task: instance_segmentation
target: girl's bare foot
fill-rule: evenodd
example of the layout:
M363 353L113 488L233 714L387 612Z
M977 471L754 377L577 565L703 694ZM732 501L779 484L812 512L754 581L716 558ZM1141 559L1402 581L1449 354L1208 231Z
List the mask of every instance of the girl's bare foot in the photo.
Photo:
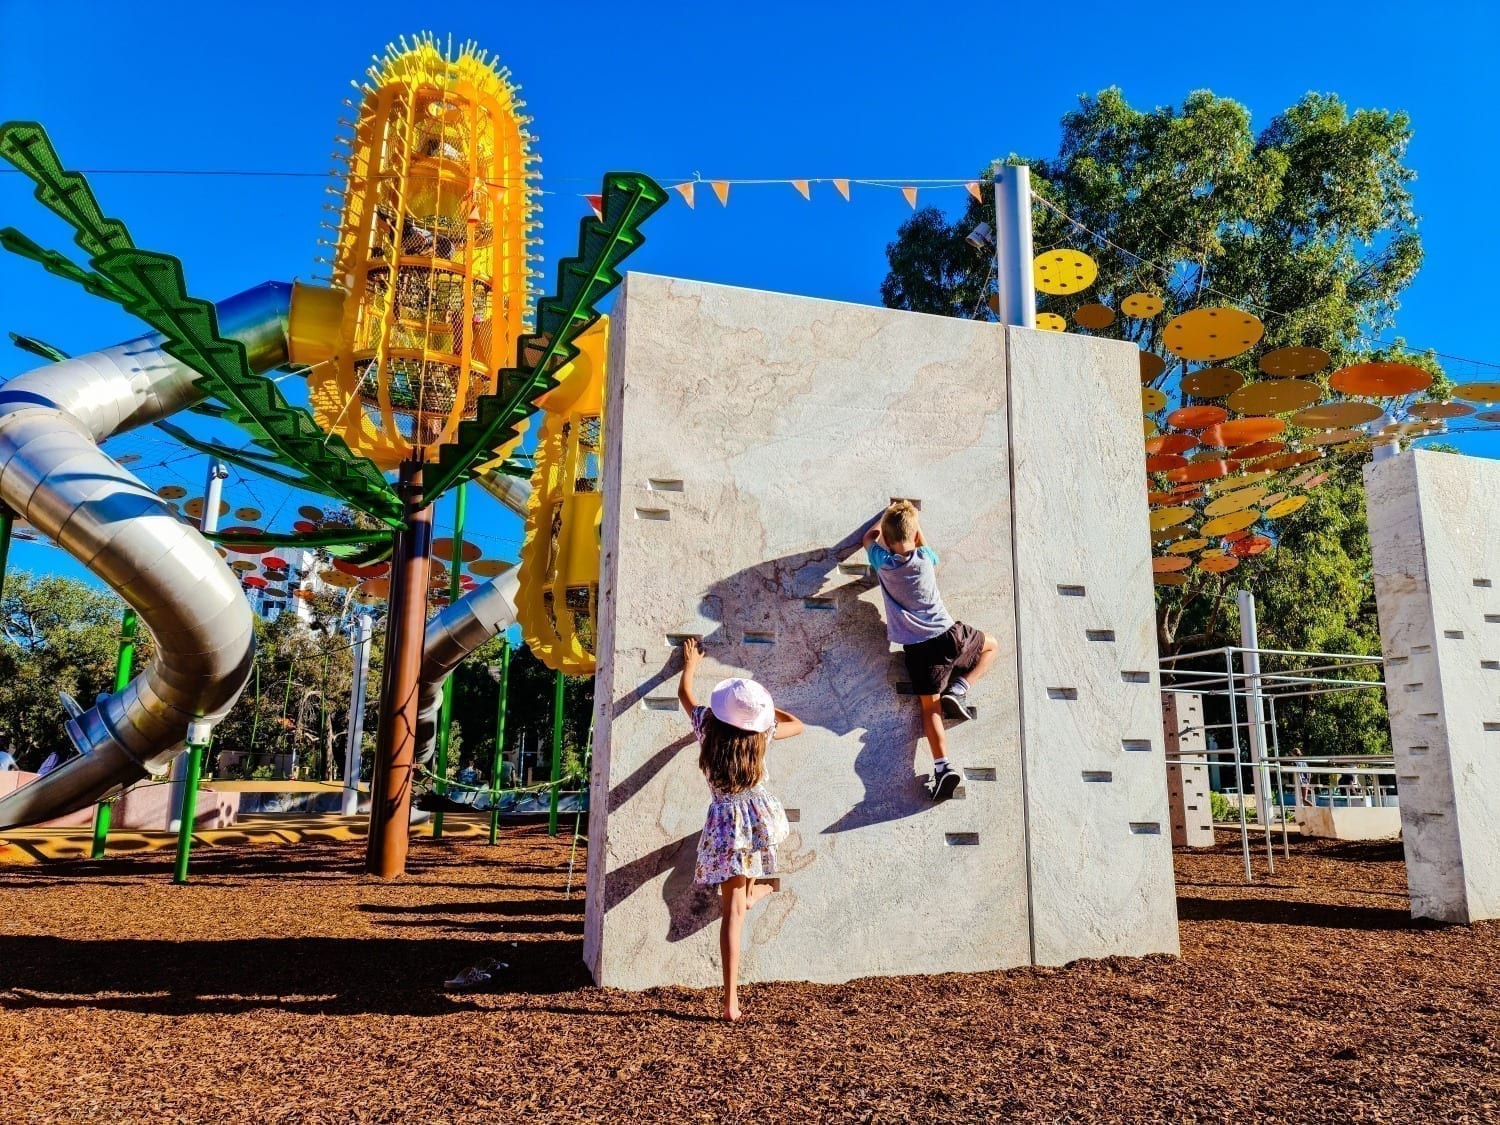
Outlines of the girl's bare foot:
M742 1018L742 1014L737 1005L726 1005L723 1010L723 1018L729 1022L737 1022Z
M746 893L746 909L752 908L776 888L772 882L766 882L758 881L749 888Z

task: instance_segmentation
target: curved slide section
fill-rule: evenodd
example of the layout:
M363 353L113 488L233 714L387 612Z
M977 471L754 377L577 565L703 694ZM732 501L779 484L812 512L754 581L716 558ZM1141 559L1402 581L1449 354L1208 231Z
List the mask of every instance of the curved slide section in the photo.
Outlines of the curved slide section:
M449 606L428 622L425 634L416 736L415 759L419 764L429 762L435 750L444 683L459 663L494 635L516 623L515 601L518 590L518 570L512 569L474 590Z
M235 703L251 672L254 618L237 580L210 544L146 486L98 447L110 436L162 419L201 400L194 370L160 350L161 337L153 335L23 374L0 388L0 500L108 583L139 615L156 640L157 658L119 694L106 696L65 725L80 754L56 770L0 800L0 828L23 826L72 812L165 767L186 738L190 722L215 722ZM221 332L245 343L252 368L263 373L288 362L288 320L293 287L270 282L217 305Z

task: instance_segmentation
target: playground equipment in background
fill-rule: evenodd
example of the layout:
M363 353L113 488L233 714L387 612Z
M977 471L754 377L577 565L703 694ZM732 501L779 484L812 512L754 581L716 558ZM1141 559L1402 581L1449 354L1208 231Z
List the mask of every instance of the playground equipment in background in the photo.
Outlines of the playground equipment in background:
M544 417L537 445L524 542L520 554L520 578L517 612L526 645L538 659L554 671L586 676L595 672L595 629L599 572L599 527L602 514L600 463L603 439L603 391L609 333L607 317L603 317L579 339L580 353L556 387L540 400Z
M369 870L388 877L403 870L429 582L432 502L469 478L529 476L529 467L509 461L526 420L578 351L574 341L598 318L597 302L621 281L617 266L641 244L640 225L667 201L661 187L637 173L607 173L594 216L580 221L578 254L561 260L554 294L532 304L526 265L531 230L529 144L514 87L474 45L445 50L426 37L391 50L368 71L343 187L333 289L271 284L215 306L188 294L178 260L135 247L122 221L106 217L84 177L65 170L40 126L22 122L0 126L0 154L37 183L36 197L72 227L86 267L7 228L0 245L119 304L158 334L73 360L40 351L58 363L13 379L0 393L0 503L83 562L117 591L157 639L157 660L127 684L67 724L80 755L37 782L0 800L0 828L37 822L83 807L165 767L185 744L192 753L181 820L190 828L195 774L214 724L238 698L250 675L253 636L247 600L254 565L228 566L214 544L253 556L279 547L320 548L349 564L336 572L383 588L391 604L370 839ZM381 527L199 530L97 446L107 437L153 422L189 448L374 517ZM252 445L203 439L165 420L190 408L247 431ZM285 367L308 377L312 412L290 404L266 372ZM526 490L506 481L486 487L519 508ZM392 558L390 578L362 569ZM496 599L497 591L479 585L463 597ZM399 487L384 475L400 462Z

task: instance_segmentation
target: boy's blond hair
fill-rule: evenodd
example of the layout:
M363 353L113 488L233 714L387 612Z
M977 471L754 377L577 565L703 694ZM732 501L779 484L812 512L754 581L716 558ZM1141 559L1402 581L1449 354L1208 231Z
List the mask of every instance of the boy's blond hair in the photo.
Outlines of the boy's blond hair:
M887 546L899 543L913 542L920 531L918 510L909 500L897 500L892 502L881 518L880 528L882 538Z

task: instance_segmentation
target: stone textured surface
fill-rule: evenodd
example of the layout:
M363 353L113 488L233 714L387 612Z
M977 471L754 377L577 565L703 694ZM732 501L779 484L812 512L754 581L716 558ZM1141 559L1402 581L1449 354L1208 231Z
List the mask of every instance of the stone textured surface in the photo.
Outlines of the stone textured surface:
M1062 964L1077 958L1178 950L1162 738L1150 538L1140 449L1138 353L1133 346L1074 335L1014 330L1008 332L1018 635L1035 959L1038 964Z
M1500 917L1500 463L1461 456L1417 451L1372 464L1366 468L1367 502L1412 915L1462 923Z
M1005 348L1018 334L989 325L638 275L629 276L615 311L605 430L605 501L585 958L600 983L630 988L718 981L718 898L692 886L694 850L708 799L685 717L675 702L680 664L672 641L684 634L702 635L708 658L697 687L700 697L723 675L753 674L809 726L806 735L772 745L769 784L790 811L793 835L782 850L782 887L750 916L743 977L840 981L865 975L1010 967L1030 961L1027 846L1018 661ZM894 496L921 500L924 532L943 558L938 577L950 611L998 639L996 670L973 690L980 719L951 731L950 753L967 775L958 799L933 807L919 786L931 763L899 656L887 643L878 594L857 545L860 534ZM1073 900L1087 937L1073 956L1142 951L1159 930L1127 934L1099 921L1121 911L1137 928L1143 881L1158 874L1169 937L1152 948L1176 950L1168 838L1126 837L1137 851L1120 851L1114 831L1080 822L1115 812L1087 789L1070 761L1071 784L1044 796L1071 805L1048 816L1043 846L1078 853L1069 866L1105 871L1124 861L1098 904ZM1055 383L1081 369L1091 388L1103 378L1138 396L1134 357L1115 345L1047 341L1025 354L1026 382ZM1153 686L1122 684L1105 732L1074 729L1057 740L1112 740L1118 754L1120 723L1135 721L1131 687L1154 718L1136 734L1151 741L1159 804L1165 804ZM1081 535L1034 528L1034 518L1078 519L1055 509L1022 518L1023 533L1048 538L1026 561L1038 575L1065 540L1078 550ZM1141 572L1142 622L1114 627L1150 639L1150 575ZM1137 447L1136 401L1112 423ZM1081 633L1073 651L1095 662L1109 645L1086 646ZM1050 637L1057 623L1043 612L1030 625ZM1061 767L1050 746L1035 774ZM1137 449L1129 489L1142 489ZM1144 504L1137 506L1146 566ZM1102 492L1081 509L1092 518Z
M1174 847L1211 847L1214 843L1212 812L1204 730L1202 695L1195 692L1167 692L1161 695L1164 752L1169 757L1186 756L1181 764L1167 763L1167 789L1172 843Z

